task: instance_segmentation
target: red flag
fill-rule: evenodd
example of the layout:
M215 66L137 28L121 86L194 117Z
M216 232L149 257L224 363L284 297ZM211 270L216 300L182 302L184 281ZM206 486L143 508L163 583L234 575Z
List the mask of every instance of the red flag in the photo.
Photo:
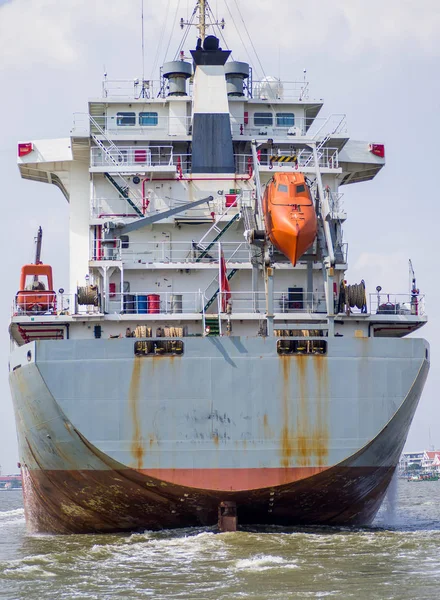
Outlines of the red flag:
M222 248L220 254L220 284L221 304L221 308L222 312L226 312L228 300L230 300L231 296L229 281L227 277L226 264Z

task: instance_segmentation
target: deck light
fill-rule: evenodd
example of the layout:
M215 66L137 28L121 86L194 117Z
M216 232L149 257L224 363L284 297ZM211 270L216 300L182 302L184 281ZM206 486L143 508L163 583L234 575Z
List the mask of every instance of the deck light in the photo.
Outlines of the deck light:
M379 157L384 158L385 156L385 148L384 144L370 144L369 147L369 151L373 154Z
M18 146L18 156L21 157L30 154L33 150L33 146L32 142L27 142L29 143L19 143Z

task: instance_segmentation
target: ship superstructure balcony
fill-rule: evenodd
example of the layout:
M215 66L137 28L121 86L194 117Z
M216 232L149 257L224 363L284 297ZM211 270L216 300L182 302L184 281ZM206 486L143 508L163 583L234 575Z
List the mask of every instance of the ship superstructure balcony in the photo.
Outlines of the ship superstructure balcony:
M306 102L309 98L309 81L283 81L269 76L262 80L253 80L251 68L249 81L244 81L243 90L243 97L264 103L294 101ZM126 80L114 80L104 79L102 86L102 97L109 101L114 100L121 101L140 100L145 101L168 97L167 83L163 78L159 80L143 80L138 79ZM187 88L188 97L192 98L193 92L192 77Z
M184 153L175 153L172 146L116 146L105 151L98 147L91 147L90 172L134 172L141 171L171 173L187 174L191 172L191 155ZM313 153L308 147L296 150L287 150L277 149L275 154L266 150L264 154L261 154L259 164L262 172L275 169L294 169L306 173L316 171ZM322 172L340 172L338 149L326 146L320 149L318 156L318 163ZM252 168L252 154L234 154L236 174L245 174L250 172Z
M310 140L319 140L328 137L337 142L340 149L347 140L347 125L345 115L335 114L325 118L301 116L304 112L302 106L300 116L296 108L273 108L244 107L237 113L232 102L230 107L231 111L230 122L233 139L237 141L250 140L254 138L267 138L288 140L293 141L297 138L306 138ZM147 107L143 106L119 107L113 109L114 114L109 115L109 108L102 115L93 115L85 113L75 113L72 135L77 136L95 134L99 137L102 131L110 138L114 140L146 139L154 141L169 139L191 140L192 134L192 118L185 113L191 109L189 104L184 115L175 116L165 107Z
M79 305L78 294L58 293L56 301L49 310L39 311L33 306L28 309L21 303L14 302L10 329L12 337L20 345L36 339L68 339L71 325L75 323L95 323L94 327L89 327L91 337L101 337L101 329L107 322L106 331L120 332L109 337L122 337L126 334L125 327L135 327L142 323L150 327L155 323L170 326L186 323L192 328L182 335L203 335L206 319L216 318L226 326L225 322L248 323L249 335L254 335L265 313L266 300L263 292L240 291L231 293L226 312L219 292L208 308L210 290L186 292L179 290L160 292L156 289L147 289L139 292L122 293L112 292L100 295L98 305ZM378 299L377 294L370 294L366 313L354 308L348 313L336 313L334 319L336 336L375 337L402 337L426 324L425 301L424 295L400 294L384 294ZM311 332L323 329L323 335L329 335L325 293L283 289L274 292L274 336L283 338L298 335L298 330L310 330L306 335L317 335Z

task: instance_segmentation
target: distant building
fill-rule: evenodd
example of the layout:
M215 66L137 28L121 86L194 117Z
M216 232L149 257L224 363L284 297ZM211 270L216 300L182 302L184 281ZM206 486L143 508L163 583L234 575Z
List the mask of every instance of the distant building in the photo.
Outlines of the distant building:
M440 450L436 451L430 451L425 450L417 452L404 452L401 456L398 468L400 474L403 474L409 471L414 470L427 473L436 472L440 473Z
M20 474L15 474L17 475L0 476L0 490L4 489L8 489L21 488L22 486L22 479Z

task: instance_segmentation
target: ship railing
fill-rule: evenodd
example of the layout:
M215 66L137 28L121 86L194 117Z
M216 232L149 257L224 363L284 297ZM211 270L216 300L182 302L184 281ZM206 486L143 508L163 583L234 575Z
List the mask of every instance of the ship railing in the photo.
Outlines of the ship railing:
M95 303L90 305L81 305L78 301L78 295L75 293L66 293L61 289L57 292L47 292L48 297L48 301L36 303L30 299L24 303L22 298L18 297L15 298L12 307L12 316L42 316L65 315L75 315L82 314L87 315L102 314L101 299L101 294L97 295ZM43 294L39 291L39 295Z
M179 175L183 173L187 173L191 171L191 164L192 158L191 154L173 153L173 146L151 146L147 147L137 146L116 146L105 153L100 147L91 147L91 167L116 167L123 172L124 167L134 167L139 169L139 171L153 170L158 167L162 170L175 172Z
M309 99L309 82L305 81L283 81L272 77L268 77L262 80L253 81L251 85L245 85L243 91L244 95L252 98L270 101L283 100L296 100L303 101ZM167 89L163 79L152 79L144 80L141 78L136 78L129 80L110 80L106 78L102 84L102 94L104 98L148 99L163 98L167 96ZM187 92L190 97L193 92L191 78L187 86Z
M315 119L307 135L311 135L317 142L322 138L330 137L334 135L337 136L345 135L348 133L347 128L346 114L332 114L325 118Z
M92 167L109 166L113 166L115 162L122 167L126 165L131 166L153 167L154 166L173 166L176 160L173 154L173 148L171 145L167 146L121 146L113 148L108 148L106 153L99 147L91 147L91 159L90 163ZM109 164L109 156L113 159Z
M188 314L201 314L203 310L203 295L200 291L190 292L159 291L157 289L140 292L116 293L109 292L108 297L103 299L104 305L108 313L113 314L117 313L124 314L148 314L152 315L157 314L178 315L183 313Z
M274 293L274 314L307 313L318 313L325 314L327 313L325 294L316 292L309 293L300 291L296 292L291 290L279 291ZM266 309L266 297L265 292L239 291L233 291L229 292L219 292L217 302L212 304L211 313L216 311L220 307L228 307L224 312L243 314L260 314L265 315ZM205 299L207 302L210 298L210 294L205 292ZM221 296L223 293L223 302Z
M186 209L175 218L201 218L206 219L207 223L212 221L212 215L213 211L217 216L223 215L228 208L227 216L231 217L234 212L239 212L243 206L252 206L253 200L252 195L252 191L248 189L242 189L233 201L232 195L226 194L215 194L214 199L208 203L200 205L196 207ZM115 197L92 197L90 204L90 215L92 219L105 219L110 217L131 218L138 218L138 216L124 198L113 196ZM185 205L189 201L185 200L166 198L158 196L153 188L152 184L147 184L144 189L145 195L142 199L142 207L145 215L149 215ZM227 182L228 187L234 184L234 181ZM229 206L230 201L234 202L234 206ZM153 184L155 180L153 177Z
M163 80L144 80L141 78L136 78L129 80L110 80L106 78L102 83L102 93L104 98L116 98L139 99L152 99L164 96Z
M92 132L99 137L104 130L105 135L113 140L118 139L119 135L123 139L139 136L143 136L147 139L161 139L168 135L185 137L191 134L192 116L173 117L160 114L155 110L150 112L143 104L143 108L128 108L112 115L93 116L94 124L90 122L90 116L86 113L75 113L73 127L71 131L72 135L88 135Z
M312 169L316 166L312 151L308 149L302 149L294 151L290 150L283 152L281 151L276 154L265 153L261 153L259 157L259 166L271 169L295 170L308 169ZM319 167L327 169L339 169L339 156L338 149L326 147L320 150L318 155ZM242 174L249 172L249 168L251 156L250 154L236 154L235 159L236 169L237 173Z
M177 117L159 114L155 111L148 111L144 108L129 108L113 115L93 116L97 126L90 122L90 116L86 113L74 113L74 121L71 135L87 135L91 132L99 136L101 128L109 138L116 139L120 136L126 139L130 136L144 136L148 139L156 139L167 135L174 136L189 136L192 132L192 116ZM317 141L328 137L346 135L347 131L346 117L340 114L333 114L326 118L298 117L293 113L285 113L270 109L264 112L265 117L251 116L243 116L242 120L234 116L230 120L233 137L245 136L271 138L281 137L285 138L306 137Z
M262 80L254 80L252 86L252 91L249 95L255 99L266 100L269 102L279 100L283 101L288 100L297 100L301 101L309 99L309 88L308 90L309 82L303 81L283 81L279 79L271 77L268 77Z
M328 117L319 118L305 117L298 117L293 113L286 113L271 109L264 112L265 117L255 116L248 116L242 120L232 117L231 120L231 128L233 136L238 136L242 135L246 136L275 138L280 137L287 137L291 138L300 137L306 137L310 139L317 140L333 135L338 136L347 134L346 116L341 114L333 114Z
M201 256L203 248L199 248L196 240L178 241L133 242L126 239L115 238L106 240L93 240L91 256L92 261L122 261L126 263L144 264L159 263L167 264L172 263L202 263L206 264L219 262L219 248L217 243L210 248L206 255ZM225 258L231 265L250 261L249 249L247 242L222 242L221 246ZM210 242L204 242L206 246Z
M370 314L382 315L425 316L425 295L421 294L389 294L382 292L369 294Z

